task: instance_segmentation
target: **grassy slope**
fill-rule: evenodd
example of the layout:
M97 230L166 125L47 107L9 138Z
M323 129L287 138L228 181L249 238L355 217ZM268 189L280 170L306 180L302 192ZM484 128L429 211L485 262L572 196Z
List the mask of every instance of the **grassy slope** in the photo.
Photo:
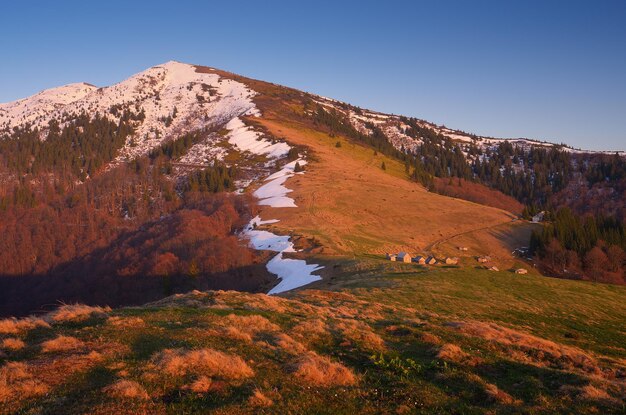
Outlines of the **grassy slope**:
M373 260L355 262L360 270L345 269L346 284L353 286L338 292L307 290L281 298L231 292L193 293L172 297L148 306L104 312L82 320L71 313L47 327L25 330L9 337L24 339L25 348L6 353L5 361L25 362L32 378L8 382L17 392L3 405L4 413L206 413L319 413L485 413L620 413L624 410L626 337L623 325L626 315L623 305L625 288L463 269L424 270ZM163 364L163 349L199 350L208 348L241 357L254 373L240 377L225 370L221 374L201 359L193 368ZM513 330L518 344L512 345L463 330L481 319ZM79 339L83 344L70 350L44 353L42 343L61 334ZM110 386L123 379L137 382L142 391L123 398L110 391ZM213 380L206 391L192 391L193 385L203 373ZM313 352L332 361L305 366L302 359ZM24 382L36 380L46 385L47 394L33 392ZM273 402L265 407L252 397L256 390ZM260 316L264 319L245 320L245 316ZM222 359L220 366L229 367L229 359ZM4 391L0 372L0 400Z
M333 137L312 124L303 113L303 103L308 97L298 91L216 70L220 75L233 78L247 84L260 94L255 100L264 116L247 120L264 128L274 136L287 139L290 143L309 148L309 162L306 175L289 180L288 185L299 208L269 209L265 215L281 221L272 227L283 233L294 233L315 239L323 245L324 254L356 255L404 250L415 253L460 254L446 249L433 249L459 233L476 248L466 255L491 254L503 269L512 266L511 250L527 243L530 228L529 224L511 224L514 216L506 211L428 192L421 186L408 180L402 164L381 154L375 155L373 150L341 137ZM513 237L495 239L486 228L495 227ZM386 171L380 168L384 160ZM338 141L342 147L335 147Z

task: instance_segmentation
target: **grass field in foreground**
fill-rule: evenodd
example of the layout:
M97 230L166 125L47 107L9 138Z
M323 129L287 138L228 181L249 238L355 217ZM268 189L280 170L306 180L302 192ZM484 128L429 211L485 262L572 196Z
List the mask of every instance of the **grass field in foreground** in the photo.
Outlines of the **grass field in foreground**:
M194 292L171 297L146 306L113 310L67 306L42 318L0 321L0 339L3 350L0 360L0 413L78 414L183 413L360 413L481 414L624 413L625 371L624 288L578 282L466 269L443 268L428 270L371 260L345 261L342 273L335 276L335 291L309 289L288 294L286 298L233 292Z

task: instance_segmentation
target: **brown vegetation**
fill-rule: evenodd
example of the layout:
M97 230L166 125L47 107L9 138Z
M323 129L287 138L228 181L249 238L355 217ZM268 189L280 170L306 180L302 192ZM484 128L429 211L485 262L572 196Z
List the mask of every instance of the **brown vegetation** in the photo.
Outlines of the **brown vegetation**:
M269 407L273 405L273 401L262 393L259 389L255 389L253 393L248 400L248 404L253 407L258 407L260 408L265 407Z
M495 385L487 382L484 386L485 391L490 398L495 402L507 405L515 404L520 403L510 395L500 389Z
M38 380L33 377L27 364L19 362L7 362L4 366L0 367L0 402L6 402L12 400L19 400L30 397L45 394L49 389L47 385Z
M214 384L214 383L209 377L205 376L200 376L196 379L189 385L185 388L195 393L201 394L209 392Z
M519 201L508 195L479 183L473 182L458 178L442 178L434 177L434 191L439 194L457 198L505 210L513 213L517 215L521 214L524 207Z
M122 379L102 389L104 392L113 397L123 399L134 399L145 400L149 399L149 396L145 389L138 383L130 380Z
M312 351L307 353L299 359L292 365L291 369L296 377L310 385L317 386L332 386L351 385L356 383L356 378L352 371L341 364L337 362L333 362L327 356L321 356Z
M234 355L221 352L213 349L206 348L197 350L171 349L167 349L155 355L152 360L158 371L170 376L181 377L191 374L207 376L227 380L239 380L252 377L255 373L241 357Z
M446 343L440 347L437 356L440 359L452 362L460 362L464 360L468 357L468 354L462 350L459 346L450 343Z
M46 319L51 322L57 323L62 322L77 322L86 320L92 317L102 318L106 317L106 314L112 310L108 307L97 307L80 304L75 304L71 305L64 305L53 311L47 314Z
M583 386L580 390L580 392L577 397L584 400L599 401L613 401L614 399L604 390L590 384Z
M538 361L555 365L562 368L568 368L575 367L589 373L600 374L601 372L596 359L583 351L574 347L560 344L532 335L515 330L503 327L494 323L471 321L469 322L461 322L449 323L454 327L464 333L502 344L518 347L528 353L530 357Z
M381 351L385 349L385 343L383 339L370 328L370 326L362 322L353 320L340 320L334 324L345 340L355 344L364 349L372 351Z
M0 320L0 334L18 334L26 332L33 329L37 327L49 327L48 323L42 319L32 317L22 318L23 319L9 318Z
M2 266L3 255L19 258L31 257L44 258L43 250L65 242L73 228L84 230L83 226L44 230L26 238L28 246L10 246L0 252L0 315L19 315L39 310L42 305L61 301L69 303L76 302L114 306L140 304L180 291L215 288L257 290L272 279L260 262L261 256L240 242L234 232L245 224L254 203L246 197L223 194L190 195L185 200L185 206L161 218L140 223L122 220L119 226L114 223L93 224L93 233L101 227L115 232L100 243L82 247L80 252L72 251L64 254L62 259L50 259L50 265L40 273L25 265L12 269L18 265ZM8 244L26 239L21 236L40 224L58 223L46 216L28 219L28 211L11 232L5 235L2 241ZM89 244L89 238L75 235L76 243ZM59 224L76 223L78 219L58 219ZM48 241L61 235L64 240Z
M22 349L27 346L26 345L21 339L15 338L6 338L1 341L0 348L2 348L8 350L18 350Z
M65 336L61 335L54 339L49 340L42 343L41 346L42 352L47 353L51 353L73 351L84 347L84 343L76 338L69 336Z

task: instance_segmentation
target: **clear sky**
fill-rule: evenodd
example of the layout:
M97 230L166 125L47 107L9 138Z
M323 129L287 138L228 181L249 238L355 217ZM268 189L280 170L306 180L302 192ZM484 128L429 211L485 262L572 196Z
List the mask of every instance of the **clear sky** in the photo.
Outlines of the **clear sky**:
M336 1L159 1L6 1L0 5L0 103L22 98L49 87L83 81L102 86L117 82L143 69L170 60L207 65L346 101L365 108L412 116L483 135L545 139L590 149L626 149L626 0L460 1Z

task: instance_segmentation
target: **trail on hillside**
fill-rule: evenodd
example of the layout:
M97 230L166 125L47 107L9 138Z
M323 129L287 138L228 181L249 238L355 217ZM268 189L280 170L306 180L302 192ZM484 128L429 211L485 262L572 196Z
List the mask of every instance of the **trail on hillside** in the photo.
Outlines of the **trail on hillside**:
M479 228L462 232L437 240L430 244L425 247L425 251L432 252L433 249L442 244L455 238L460 236L469 234L480 231L492 229L499 226L516 222L519 219L515 218L511 219L511 220Z

